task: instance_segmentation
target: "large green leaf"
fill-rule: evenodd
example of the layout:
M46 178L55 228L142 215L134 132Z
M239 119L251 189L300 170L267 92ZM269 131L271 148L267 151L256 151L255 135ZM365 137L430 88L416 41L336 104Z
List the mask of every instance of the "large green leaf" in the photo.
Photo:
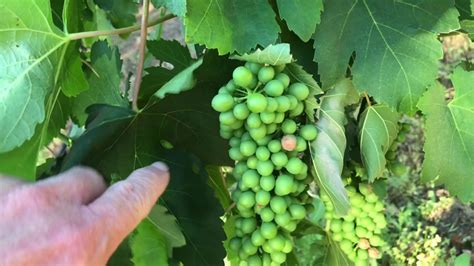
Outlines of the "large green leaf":
M196 78L194 76L194 71L202 65L203 60L199 59L193 63L188 67L173 77L158 90L154 95L158 98L162 99L168 94L178 94L183 91L186 91L191 89L195 86L196 82Z
M458 196L463 202L474 201L474 180L473 176L474 170L474 80L474 72L468 72L460 67L454 70L452 77L452 81L455 88L456 96L451 102L447 103L444 97L445 93L443 86L438 83L426 93L420 101L419 106L423 112L427 117L425 131L425 142L424 146L425 156L422 175L424 180L431 180L437 178L436 182L444 184L449 191L454 195Z
M186 12L186 0L151 0L153 4L156 8L163 7L164 7L172 13L180 17L184 16Z
M52 21L50 3L46 0L27 0L23 1L5 0L0 3L0 52L0 119L0 153L10 151L33 137L37 125L41 123L46 127L58 93L60 84L65 84L65 79L72 75L76 77L82 75L81 70L78 64L66 65L71 60L70 56L77 57L79 53L67 54L69 41L65 34L55 27ZM62 90L68 95L73 95L84 89L79 86L71 86ZM70 75L63 75L64 71Z
M349 208L349 200L342 181L341 174L343 169L344 157L347 142L344 127L347 122L345 111L346 106L357 102L359 98L358 95L349 79L344 79L340 81L321 98L321 106L319 112L319 119L316 124L318 131L318 136L311 144L310 152L311 150L312 166L311 171L322 190L329 196L335 208L335 212L340 215L346 214Z
M319 70L324 88L330 86L346 74L350 57L355 51L355 61L351 69L355 87L361 92L366 91L379 102L388 104L392 109L397 109L403 112L412 112L416 110L416 104L428 85L432 84L437 77L439 61L442 57L442 49L441 44L437 39L437 34L459 29L458 14L453 0L444 0L422 1L414 0L402 1L380 0L334 0L325 2L325 8L319 25L314 36L315 42L315 59L319 64Z
M222 206L224 210L225 209L229 208L232 203L232 199L231 199L229 191L228 186L226 183L225 177L222 171L221 167L214 165L208 165L207 167L206 165L206 170L209 176L209 184L211 188L215 191L215 194Z
M274 45L270 45L263 49L264 50L259 49L249 54L248 53L241 55L236 55L231 58L235 59L263 64L275 65L290 64L293 60L292 56L290 52L290 45L286 43L281 43Z
M133 0L116 0L112 1L106 0L94 0L97 5L101 8L106 11L109 18L113 25L118 28L123 27L129 26L136 23L135 15L138 11L138 6L137 1Z
M244 0L237 1L229 0L194 0L187 2L187 12L184 20L186 35L186 42L193 43L202 44L209 48L216 48L220 54L224 54L236 51L241 54L245 53L259 45L263 47L273 43L278 39L279 27L275 19L275 14L267 1Z
M121 76L121 68L122 64L119 52L117 48L110 48L104 40L96 43L92 46L91 53L91 66L93 70L89 71L87 77L90 87L87 91L83 92L74 99L73 108L73 116L81 126L85 123L87 117L86 110L87 107L93 104L106 104L125 107L128 106L128 101L122 97L120 89Z
M360 150L362 157L362 161L364 165L370 182L381 176L386 164L385 154L388 150L393 142L396 138L398 133L398 125L397 123L400 117L397 113L392 111L387 105L379 105L368 106L363 112L359 121L359 138Z
M186 245L185 239L177 223L176 217L168 213L166 208L160 205L155 205L147 218L140 223L130 241L130 245L133 255L132 262L133 260L135 266L165 265L168 263L168 257L172 257L172 248L179 247Z
M305 42L309 40L313 34L316 28L316 26L320 21L321 12L323 11L323 0L295 0L291 1L283 0L277 0L278 8L280 17L286 21L288 28L294 32Z

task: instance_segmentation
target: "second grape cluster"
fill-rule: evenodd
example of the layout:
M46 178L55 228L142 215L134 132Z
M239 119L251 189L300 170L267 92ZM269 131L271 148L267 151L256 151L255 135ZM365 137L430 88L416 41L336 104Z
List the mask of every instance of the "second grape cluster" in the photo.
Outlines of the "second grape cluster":
M306 204L310 199L307 193L307 185L313 180L308 175L308 167L304 161L304 154L308 147L308 142L316 139L317 131L314 124L308 124L304 113L306 100L310 95L310 89L303 83L292 83L290 77L284 73L285 65L271 66L248 62L243 66L238 67L234 70L232 80L222 87L212 101L212 107L220 113L219 119L221 128L220 133L223 138L230 140L229 157L237 162L232 173L238 182L236 188L231 194L238 212L235 222L235 235L229 242L229 247L238 254L239 265L280 265L286 261L286 254L292 251L293 245L291 234L296 228L298 222L305 218L307 210Z

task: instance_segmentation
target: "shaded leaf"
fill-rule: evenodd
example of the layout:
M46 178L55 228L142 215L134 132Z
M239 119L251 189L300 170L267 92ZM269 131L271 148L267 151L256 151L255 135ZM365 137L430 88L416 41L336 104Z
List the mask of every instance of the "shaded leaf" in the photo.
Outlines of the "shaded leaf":
M290 45L286 43L281 43L274 45L270 45L262 50L259 48L255 51L250 54L246 53L242 55L235 55L230 58L243 61L247 61L256 63L274 65L290 64L293 60L292 56L290 52Z
M184 16L186 12L186 0L152 0L153 5L157 8L162 7L164 7L172 13L180 17Z
M147 47L149 51L156 59L170 63L175 67L173 68L183 69L189 66L193 61L189 52L188 48L182 45L176 40L169 41L160 39L156 41L147 41Z
M420 101L419 106L426 116L425 137L424 152L425 150L425 158L423 164L422 178L426 181L436 179L436 182L444 184L451 194L457 196L464 202L474 201L474 179L472 175L474 172L474 119L474 72L469 72L459 67L454 72L451 79L455 89L456 96L451 102L447 103L444 97L445 94L444 87L438 83L433 87L428 90Z
M278 39L279 27L275 19L275 14L267 1L242 0L237 2L230 0L222 0L218 1L208 0L194 0L187 2L187 11L184 22L186 30L186 43L193 43L202 44L209 48L214 48L218 50L219 54L224 54L236 51L241 54L248 52L253 49L258 45L265 47L273 43Z
M138 11L138 5L136 1L132 0L116 0L112 1L106 0L94 0L97 5L102 9L106 11L107 15L112 23L116 28L126 27L136 23L135 15Z
M329 87L346 74L350 57L355 52L356 57L351 69L354 85L360 92L366 91L379 102L388 104L392 109L397 109L402 112L415 112L418 100L429 85L433 84L438 74L439 61L442 57L442 47L437 38L439 33L449 32L459 28L458 13L452 0L418 1L365 0L361 1L351 0L336 0L325 2L324 11L319 25L314 36L315 42L315 59L319 64L319 70L323 87Z
M187 68L182 71L173 77L158 90L154 95L158 98L162 99L168 94L178 94L185 91L192 89L196 84L196 80L194 76L194 71L202 65L203 60L199 59L193 63Z
M209 183L210 187L214 190L216 196L219 200L223 209L227 209L232 204L232 200L230 196L229 191L222 172L221 167L214 165L209 165L205 167L205 169L209 176Z
M374 105L372 106L368 106L361 115L358 127L359 135L360 153L361 151L362 161L365 167L369 182L373 182L378 177L382 176L386 163L385 154L388 150L393 142L396 138L398 133L398 125L397 123L400 117L397 113L392 111L387 105Z
M321 12L323 11L323 0L295 0L291 1L283 0L277 0L278 7L279 13L281 18L285 20L288 28L294 32L305 42L309 40L313 34L316 28L316 26L320 21Z
M319 110L319 119L316 124L318 131L318 136L311 144L310 153L311 151L312 166L311 171L321 189L329 196L335 208L335 212L339 215L345 215L350 207L347 194L342 181L341 174L343 169L344 157L346 146L346 139L344 126L347 122L346 116L344 111L346 106L357 102L359 98L350 80L345 79L340 81L321 98L321 106Z

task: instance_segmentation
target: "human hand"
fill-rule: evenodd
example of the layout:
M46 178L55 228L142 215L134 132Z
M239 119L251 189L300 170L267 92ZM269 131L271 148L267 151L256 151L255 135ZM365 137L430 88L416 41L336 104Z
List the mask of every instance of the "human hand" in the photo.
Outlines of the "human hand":
M168 184L169 178L168 168L163 163L156 163L150 166L136 170L125 180L116 183L107 189L101 176L91 168L77 167L59 175L36 183L26 183L9 178L0 176L0 265L100 265L104 265L121 242L138 224L141 220L147 216L153 206Z

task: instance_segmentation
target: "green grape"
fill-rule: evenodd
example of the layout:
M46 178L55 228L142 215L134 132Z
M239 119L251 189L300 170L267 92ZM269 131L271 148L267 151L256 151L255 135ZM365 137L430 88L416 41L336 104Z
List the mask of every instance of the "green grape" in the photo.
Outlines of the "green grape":
M275 185L275 177L271 175L266 175L268 176L262 176L260 179L260 186L263 190L268 191L274 190L273 189Z
M368 232L366 228L359 226L358 225L355 229L355 231L356 235L360 238L364 238L366 237Z
M295 96L291 95L286 95L286 97L288 97L290 101L290 111L295 109L296 108L297 108L299 102L297 98Z
M233 109L233 113L235 118L242 120L246 120L250 113L250 112L246 104L244 103L238 103L240 104L235 105Z
M238 162L234 167L233 172L233 176L240 179L244 172L248 170L248 168L245 162ZM240 150L239 151L240 153Z
M259 93L252 93L247 96L247 105L249 110L254 113L259 113L265 111L265 110L267 106L267 100L265 96Z
M264 138L266 136L267 132L266 127L265 125L261 125L261 126L257 128L249 129L249 132L252 138L257 141Z
M270 152L275 153L279 152L281 149L281 142L278 140L271 140L268 144L268 148Z
M257 148L257 144L253 141L249 140L245 141L242 141L240 145L240 151L242 154L243 155L247 157L251 156L255 153Z
M232 148L233 147L240 146L240 138L235 137L232 137L231 139L230 137L229 144Z
M343 238L342 234L338 232L339 233L334 233L332 236L332 238L333 240L338 242L342 240Z
M248 89L252 89L251 90L255 88L257 86L258 82L258 80L256 76L254 75L253 74L251 82L248 88Z
M270 124L274 122L275 120L276 114L273 112L269 112L265 111L265 112L260 113L260 118L262 122L266 124Z
M246 164L249 169L255 169L257 168L258 158L257 160L256 156L252 156L247 159Z
M277 96L281 96L284 91L284 84L280 81L276 79L270 81L265 85L264 90L267 95L276 97Z
M285 167L289 173L290 173L295 175L300 173L303 167L304 163L299 158L295 157L288 159L288 162Z
M297 126L296 122L294 120L290 119L285 119L282 124L281 127L282 130L284 134L294 134L292 133L296 132Z
M253 255L257 253L258 249L258 247L252 244L251 240L249 239L248 239L244 241L242 245L242 249L248 256Z
M290 221L287 225L281 227L288 232L290 232L290 233L296 230L297 226L297 223L294 221Z
M264 255L263 253L262 260L262 265L265 266L271 266L271 262L272 262L270 254L266 253Z
M275 190L275 194L279 196L284 196L290 194L291 192L294 180L292 176L284 174L277 177L279 178L276 179Z
M375 203L366 202L363 206L362 208L365 212L370 213L371 213L375 211Z
M277 124L279 124L283 122L285 118L285 113L279 112L277 112L275 118L274 122Z
M286 260L286 254L282 252L273 252L270 254L273 261L280 264L284 263Z
M290 213L293 219L300 220L304 219L306 215L306 210L304 206L297 204L291 204L289 208Z
M283 247L284 248L286 240L281 234L277 234L277 236L268 240L269 244L272 249L272 250L277 251L282 251Z
M237 161L239 161L243 159L244 158L239 148L235 147L231 147L233 148L229 149L229 156L232 160Z
M287 88L288 87L290 83L290 79L289 76L283 73L280 73L275 76L275 79L279 80L284 86L284 88Z
M291 103L290 102L289 98L285 96L279 96L275 98L278 103L278 105L277 112L282 113L287 112L290 108Z
M304 125L300 130L300 136L304 138L305 140L309 141L313 141L317 136L317 130L315 126L313 125Z
M275 72L279 73L285 69L286 65L287 64L279 64L281 65L276 65L274 66Z
M270 157L270 151L265 146L261 146L257 148L256 153L256 157L259 159L257 160L265 161L269 159Z
M261 218L263 222L272 222L275 217L275 213L268 207L266 207L262 209L260 213L260 218Z
M242 224L241 229L243 232L243 233L248 234L254 231L257 227L257 222L255 218L245 218L242 220Z
M370 241L370 245L375 246L382 246L384 242L380 237L380 236L375 235L371 237L370 236L369 243Z
M353 232L354 230L354 223L349 221L344 221L342 224L342 230L345 232Z
M291 117L295 117L301 115L305 110L304 104L302 102L298 102L297 106L294 109L290 110L289 116Z
M237 252L240 248L242 244L242 242L240 238L239 237L235 237L233 238L229 241L229 245L230 249Z
M221 124L229 126L236 122L237 122L237 120L233 114L233 112L231 111L225 111L227 112L220 113L219 117L219 121Z
M302 101L306 99L309 95L309 89L305 84L301 83L294 83L290 85L288 89L288 93L294 96L299 100Z
M270 207L275 214L281 214L285 212L287 208L287 204L284 198L279 196L276 196L272 198L270 202Z
M277 224L278 225L283 227L287 225L291 220L292 217L291 216L289 212L285 212L281 214L276 214L275 217L275 221Z
M268 112L275 112L278 108L278 103L276 99L271 97L267 97L267 106L265 111Z
M250 62L246 62L245 65L246 68L250 70L253 74L257 75L259 70L261 69L262 65L261 65L257 63Z
M248 117L246 123L249 128L257 128L261 126L262 124L262 122L259 114L255 113L251 113Z
M275 75L275 71L274 71L273 67L269 66L265 66L261 68L258 73L258 80L263 83L266 83L273 79Z
M272 174L274 170L274 166L272 162L270 161L258 161L257 166L257 170L259 174L263 176L267 176Z
M259 182L260 176L255 170L248 170L242 175L242 179L241 181L244 187L247 188L252 188L256 186L258 186Z
M353 249L353 244L350 240L344 239L342 241L341 239L340 245L341 249L344 253L349 254Z
M268 124L266 127L267 134L273 134L278 128L277 124L275 123L270 123L272 124Z
M358 249L360 250L357 250L357 258L360 259L364 260L368 259L368 254L367 250L362 249Z
M244 132L244 130L242 129L238 129L240 130L236 130L233 132L233 136L241 138L243 136Z
M261 206L265 206L269 204L271 198L271 194L267 191L263 190L261 190L256 193L256 203Z
M361 208L364 204L365 202L362 196L358 194L356 194L349 199L352 206ZM357 216L360 216L360 212L359 215ZM354 215L354 216L358 217L355 215Z
M374 209L376 212L380 212L384 210L384 206L382 202L378 201L375 203Z
M263 222L260 228L262 236L266 239L271 239L275 237L277 235L278 231L276 224L275 224L272 222Z
M238 86L245 88L248 88L252 81L253 75L251 71L245 67L243 66L239 66L234 70L232 74L234 83Z
M243 207L246 208L250 208L254 206L255 204L255 193L251 191L244 191L246 192L242 192L239 198L238 203L239 204Z
M241 260L245 260L247 259L249 255L242 249L244 248L242 248L239 250L239 254L238 255ZM245 266L244 264L243 266Z
M360 183L359 186L359 191L360 191L362 195L366 196L370 194L372 194L372 187L371 189L370 185L364 183Z
M277 166L282 167L286 165L288 161L288 157L287 157L286 153L282 152L276 152L271 155L271 160L275 166Z
M285 244L282 250L282 252L287 254L290 253L293 249L293 244L291 240L287 238L285 240Z
M232 93L237 89L237 87L233 80L231 80L225 85L227 92Z
M230 94L226 93L220 93L213 97L213 98L211 102L211 105L213 109L219 112L223 112L228 111L232 108L234 104L234 100L232 96Z
M268 135L258 140L256 140L256 143L260 146L266 146L271 140L272 139L271 136Z
M243 127L244 123L245 122L241 120L237 120L236 122L229 126L232 128L230 129L237 130Z
M270 246L268 241L266 241L262 246L263 251L269 254L271 254L273 251L271 247Z
M365 200L370 203L374 203L378 201L379 200L377 195L373 193L374 194L370 194L365 197Z
M259 266L263 265L263 263L260 257L261 256L255 255L251 256L247 259L248 266Z
M342 222L339 220L333 220L332 222L331 220L330 228L332 232L337 233L341 231L342 229Z

